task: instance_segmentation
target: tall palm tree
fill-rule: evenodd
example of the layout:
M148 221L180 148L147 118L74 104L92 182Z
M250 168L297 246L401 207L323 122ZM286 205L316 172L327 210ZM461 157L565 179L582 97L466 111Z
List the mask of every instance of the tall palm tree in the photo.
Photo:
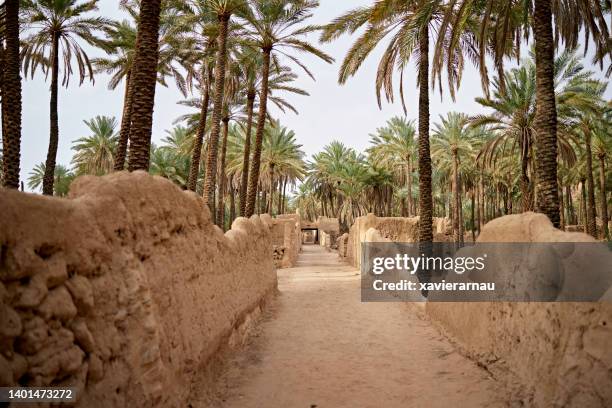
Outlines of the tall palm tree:
M82 1L74 0L22 0L21 4L22 8L22 24L29 35L23 40L22 61L25 75L32 74L40 67L46 75L51 72L50 126L50 142L45 167L46 173L43 182L43 194L52 195L59 135L58 112L58 95L60 66L63 74L62 85L67 87L72 71L71 65L74 59L77 63L81 85L87 76L93 83L94 71L90 60L79 40L93 46L101 46L101 40L95 35L110 26L110 21L101 17L89 17L88 13L98 11L97 0Z
M413 189L413 161L416 154L416 130L413 122L400 117L394 117L387 121L385 127L377 129L376 134L370 135L373 146L369 149L370 154L374 156L379 163L386 165L391 168L397 168L400 175L400 179L403 179L402 175L405 175L408 202L407 213L402 215L412 216L415 212L412 195Z
M139 92L134 92L131 98L130 130L129 134L130 144L128 167L130 171L149 169L151 137L153 118L153 113L157 75L157 69L159 57L159 36L161 5L161 0L141 1L136 44L136 50L130 79L131 85Z
M356 152L342 143L337 141L333 141L325 146L323 150L313 156L309 171L309 180L317 197L321 200L322 214L325 216L338 217L337 211L337 207L340 201L338 198L338 187L344 181L339 177L346 159L355 157L354 161L360 163L364 162L361 158L357 159Z
M206 165L203 192L203 197L211 209L214 207L214 192L216 185L217 162L219 138L221 127L221 121L223 112L225 79L228 54L228 36L231 16L236 12L241 12L245 5L245 0L206 0L210 11L216 14L218 22L217 41L217 53L214 71L214 79L213 110L212 114Z
M433 218L432 177L429 136L429 47L430 25L440 18L439 2L414 0L410 1L381 0L369 7L352 10L337 18L325 28L322 41L330 41L345 33L353 33L365 25L365 30L349 50L340 69L339 82L343 83L359 69L363 61L380 42L389 37L389 43L379 63L376 81L376 92L380 106L381 90L384 89L388 100L393 102L393 74L397 66L400 72L400 93L403 102L403 73L412 55L417 58L419 95L418 134L419 201L420 222L419 227L419 242L431 242L433 238L432 222Z
M108 52L109 56L100 58L93 59L92 61L96 67L97 72L104 72L112 75L108 85L109 89L114 90L125 77L125 86L121 127L120 135L114 159L114 169L119 171L124 169L129 137L129 131L131 122L132 104L131 102L133 90L130 86L130 79L136 45L136 41L137 31L130 21L126 20L113 24L113 27L107 30Z
M608 239L610 236L610 232L608 226L609 221L608 216L607 191L606 186L606 161L610 152L612 151L612 136L610 130L612 128L612 124L610 120L610 112L607 112L601 124L594 129L593 152L599 163L599 184L601 212L602 226L602 235L604 239Z
M505 72L503 84L497 76L493 81L493 94L488 98L475 98L478 103L493 110L491 114L474 116L472 124L476 126L489 125L497 134L484 145L481 156L485 165L493 163L498 157L516 149L520 149L521 171L520 185L523 211L531 211L534 206L532 177L537 177L535 169L538 158L534 150L536 128L535 123L537 99L536 90L537 86L536 69L532 54L529 60L524 61L521 67ZM575 111L584 109L595 102L593 94L593 82L590 72L586 71L572 50L568 48L556 58L554 67L555 73L556 108L560 119L558 128L557 151L560 158L570 162L576 159L571 140L574 136L571 118L576 115Z
M268 212L272 214L274 207L274 200L275 190L278 190L278 202L281 201L282 192L281 179L287 176L292 178L301 180L303 177L305 164L303 160L304 153L301 149L301 145L297 144L294 131L290 130L282 125L278 121L274 121L267 127L264 142L262 156L262 164L263 174L268 173L269 197Z
M556 43L553 30L571 47L575 47L581 30L584 30L594 38L598 50L606 48L610 35L602 10L600 0L578 0L574 2L561 2L557 5L550 0L534 0L533 27L535 46L536 80L536 101L537 107L534 125L536 132L535 142L537 159L536 171L538 184L537 208L539 212L546 214L557 228L560 224L559 199L557 175L557 112L555 94L555 51ZM553 29L553 13L559 28Z
M432 159L437 160L444 160L451 163L453 202L453 228L455 235L455 242L463 242L462 224L461 226L462 214L461 188L460 181L460 166L464 159L470 159L473 151L473 147L475 143L474 136L477 129L469 129L469 119L467 115L455 112L449 112L446 117L440 116L440 123L436 123L432 143Z
M451 1L452 7L447 8L455 13L454 22L479 20L476 38L476 46L479 50L480 65L483 84L487 83L487 71L484 62L485 50L490 50L499 76L503 82L503 56L514 54L518 58L520 54L521 37L528 41L532 31L535 40L536 82L536 93L537 109L534 120L534 145L538 156L536 168L538 188L537 209L548 216L556 227L560 224L559 197L557 186L557 110L554 90L555 86L554 51L559 41L565 42L567 48L575 48L578 44L578 38L583 33L595 42L597 59L600 60L610 52L609 41L609 31L605 20L601 2L597 0L580 0L565 2L546 0L525 1L521 0L495 0L484 2L474 2L470 0ZM447 31L462 30L462 24L450 24L457 27L448 30L443 26L439 34L447 39ZM504 85L502 81L500 85L503 91ZM456 34L449 34L452 39Z
M537 156L536 166L537 186L537 210L547 215L555 227L560 226L557 162L557 112L555 100L554 63L555 47L553 34L551 0L534 0L534 26L536 77L536 108L534 123L534 127L536 131L535 146L535 152Z
M131 101L133 90L130 85L136 47L137 30L132 21L125 20L114 24L107 31L106 49L108 56L94 59L92 60L98 72L105 72L112 75L108 85L109 89L115 89L125 78L124 102L118 148L115 155L115 171L124 170L131 124L132 105ZM179 90L184 96L187 92L186 80L174 64L176 60L183 61L194 41L184 35L186 28L177 23L177 13L173 3L167 4L161 10L160 21L158 71L157 82L163 86L167 86L165 78L172 75ZM138 18L138 5L131 2L123 2L122 7L137 24Z
M245 216L250 217L254 212L260 171L262 147L265 125L267 118L267 108L271 61L276 59L276 54L281 54L301 67L308 74L312 76L305 65L294 56L282 50L287 49L312 54L329 63L334 59L306 41L304 37L309 34L317 31L319 27L302 24L312 16L311 12L318 6L318 2L310 0L253 0L245 36L262 50L261 86L259 96L259 110L256 131L255 146L249 174L247 201Z
M215 64L215 58L219 25L218 20L210 11L210 3L206 0L193 0L187 3L191 8L180 18L188 30L193 31L196 40L192 55L187 61L187 65L192 64L193 68L190 76L197 79L197 87L200 93L200 111L195 138L195 142L190 163L190 169L187 188L192 191L196 191L198 179L200 173L202 158L202 148L204 144L204 137L207 127L210 100L213 83L213 68Z
M116 133L117 122L114 117L98 116L90 120L84 120L92 135L80 138L73 142L72 148L75 152L72 161L76 175L86 174L103 175L112 172L114 168L114 159L117 142L118 137Z
M4 4L4 40L6 44L2 58L2 68L0 74L2 78L2 112L3 156L2 166L3 174L1 181L5 187L16 189L19 187L21 128L21 114L22 110L20 66L19 58L20 54L19 33L19 0L6 0Z
M493 81L494 92L490 98L476 98L478 103L493 110L491 115L477 115L472 122L476 126L490 125L493 131L498 131L495 138L489 140L482 150L483 163L488 166L495 162L498 154L505 154L508 149L519 149L520 153L521 169L520 185L522 201L522 211L531 211L533 207L533 187L530 175L530 166L533 162L533 122L535 114L535 73L533 65L523 65L522 67L503 74L504 80L496 77Z
M244 67L245 86L246 96L246 113L247 117L245 125L246 129L244 142L242 172L240 187L240 215L244 217L246 210L246 206L248 186L248 179L251 150L251 139L255 102L257 94L257 81L262 62L261 54L253 47L244 47L241 51L238 58L242 63Z

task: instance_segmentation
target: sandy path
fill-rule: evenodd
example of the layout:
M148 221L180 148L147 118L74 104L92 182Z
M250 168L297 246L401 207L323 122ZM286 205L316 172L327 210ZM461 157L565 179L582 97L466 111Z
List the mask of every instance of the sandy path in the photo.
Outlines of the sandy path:
M296 407L312 408L419 407L505 407L494 380L473 362L462 356L426 322L415 316L406 305L399 303L360 303L358 272L354 268L339 263L337 255L317 246L305 246L297 267L279 271L279 289L281 294L260 326L252 344L233 359L219 383L222 395L220 406L241 408Z

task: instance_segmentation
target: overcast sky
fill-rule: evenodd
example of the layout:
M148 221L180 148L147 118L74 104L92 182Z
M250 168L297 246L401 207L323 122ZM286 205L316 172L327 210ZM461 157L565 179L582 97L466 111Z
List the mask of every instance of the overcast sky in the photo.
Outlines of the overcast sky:
M364 64L358 74L342 86L336 84L339 65L354 38L343 37L333 43L322 45L323 49L336 59L336 63L330 65L314 57L305 56L301 59L315 75L316 81L301 73L296 85L310 92L310 97L289 95L288 99L300 111L299 115L289 113L281 115L273 109L273 114L278 115L284 125L295 131L299 142L308 156L319 151L332 140L337 140L361 150L368 146L369 134L391 117L403 114L400 104L390 105L386 103L380 111L377 105L374 90L375 73L381 49L376 50ZM114 91L107 90L108 76L98 74L94 85L87 81L80 88L76 79L71 80L68 90L61 87L59 97L59 146L57 162L69 166L72 155L71 145L74 140L88 135L88 130L83 121L98 115L114 116L120 121L123 101L124 83ZM21 178L25 181L35 164L45 161L48 146L49 130L49 85L44 80L44 76L39 72L34 79L26 78L23 85L23 128ZM431 96L431 117L432 123L438 119L438 115L454 110L470 113L482 111L473 98L482 95L478 73L469 65L464 74L463 82L455 104L447 95L442 102L437 92ZM176 103L183 98L173 85L168 88L157 85L153 129L153 142L159 142L177 117L189 110ZM325 23L349 9L360 6L370 4L373 0L320 0L321 5L310 22L318 24ZM417 118L416 68L412 64L405 76L404 88L409 118ZM99 0L100 13L106 17L119 20L125 18L117 9L117 0ZM101 53L93 51L90 57L95 57ZM606 95L609 99L612 95L609 88ZM604 77L597 69L597 75Z

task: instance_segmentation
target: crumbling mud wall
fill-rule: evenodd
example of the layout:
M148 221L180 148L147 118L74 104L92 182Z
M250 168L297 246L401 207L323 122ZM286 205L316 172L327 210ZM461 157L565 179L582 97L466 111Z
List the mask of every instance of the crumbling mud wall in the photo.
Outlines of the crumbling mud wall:
M193 193L182 192L169 181L140 172L119 173L104 177L82 177L73 183L70 199L60 199L0 190L0 385L47 386L77 386L80 407L185 407L190 405L193 382L207 371L218 350L242 341L254 314L258 313L269 295L275 293L276 279L268 226L257 217L236 220L231 230L224 234L212 223L206 204Z
M511 303L507 302L453 303L427 302L426 314L469 355L476 359L497 378L508 383L513 390L513 399L522 401L524 406L547 407L553 406L574 407L612 407L612 293L606 293L603 298L606 302L590 303ZM575 262L579 265L592 261L578 253L570 253L572 246L569 242L593 242L593 238L581 233L569 233L556 230L545 216L532 213L513 215L493 220L485 226L477 242L560 242L558 256L560 262ZM609 280L612 274L612 262L609 269L600 271L601 275L582 278ZM510 256L504 262L510 266L518 262ZM577 278L569 276L565 280Z
M283 214L273 218L267 215L262 216L270 226L272 244L273 246L275 264L277 268L289 268L296 265L302 243L300 219L299 215L295 214Z

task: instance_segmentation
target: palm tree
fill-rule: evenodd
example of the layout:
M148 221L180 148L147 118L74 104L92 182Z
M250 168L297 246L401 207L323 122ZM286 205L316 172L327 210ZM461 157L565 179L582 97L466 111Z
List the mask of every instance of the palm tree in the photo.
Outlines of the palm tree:
M337 206L340 202L337 189L342 183L342 179L338 176L341 172L346 159L355 157L354 161L361 163L362 159L357 160L357 156L354 150L337 141L333 141L324 147L323 151L314 155L310 165L309 180L317 196L321 201L322 211L322 216L338 217Z
M124 169L129 137L129 132L131 121L132 105L131 101L133 92L130 86L130 79L136 45L136 41L137 31L129 21L125 20L119 23L115 23L107 32L108 50L109 56L104 58L97 58L92 60L95 66L97 72L104 72L112 75L108 85L109 89L114 90L125 77L125 86L121 127L120 135L114 159L114 170L120 171Z
M606 161L608 157L608 152L612 151L612 137L609 130L612 129L612 124L610 120L610 112L608 111L604 117L604 119L600 125L594 130L593 151L599 162L599 184L601 211L602 227L603 227L602 234L604 239L608 239L610 236L610 232L608 226L608 209L607 202L606 179Z
M432 141L432 159L439 161L441 160L451 164L453 203L453 228L455 235L455 242L463 242L462 224L461 226L462 214L461 187L460 180L461 175L460 166L463 161L462 159L471 158L473 147L475 143L474 136L476 129L469 129L469 119L467 115L454 112L449 112L446 117L440 116L440 123L436 123L434 134Z
M214 86L213 109L211 121L211 129L210 133L203 191L203 197L211 209L214 207L214 192L216 184L217 161L219 138L221 127L221 123L224 100L224 92L227 58L228 60L228 40L229 24L231 16L236 12L240 12L245 5L244 0L207 0L208 8L217 15L218 22L217 43L217 55L214 70Z
M244 67L245 87L247 104L246 109L247 118L245 123L246 131L244 143L240 189L240 215L245 216L246 208L248 185L249 163L250 160L251 139L253 119L257 89L257 82L262 62L261 54L253 47L244 47L241 51L238 57Z
M536 81L536 101L537 107L534 125L536 132L535 142L537 159L536 171L538 184L538 192L537 203L538 211L547 215L557 228L560 224L559 199L557 175L557 112L555 94L555 54L556 40L553 34L553 26L552 21L553 11L556 11L556 22L560 28L554 31L572 48L577 45L577 39L582 29L593 36L598 49L606 48L610 36L601 7L601 2L590 0L580 0L575 2L561 3L553 9L552 0L534 0L533 23L535 46Z
M20 66L19 57L20 53L19 32L19 0L6 0L4 4L4 40L6 44L2 57L2 83L1 87L2 95L2 110L3 158L2 164L3 174L1 181L5 187L16 189L19 187L20 159L21 131L21 114L22 108Z
M102 175L112 172L114 168L114 159L117 142L118 137L116 133L117 122L114 117L98 116L90 120L85 120L84 122L91 132L90 136L80 138L75 141L72 148L75 152L72 161L73 166L77 175L87 174Z
M320 213L321 215L321 210L320 203L315 193L312 184L307 181L298 186L297 194L293 198L293 205L296 209L302 220L315 221Z
M267 113L271 59L276 60L276 53L281 54L301 67L308 74L312 76L306 67L294 56L284 51L284 48L312 54L329 63L333 62L332 58L306 41L305 36L318 30L318 27L309 25L303 26L302 23L312 16L311 11L318 6L318 2L310 0L252 0L251 5L251 14L248 20L249 25L246 29L246 37L259 47L262 52L261 85L259 97L259 109L254 150L249 175L246 212L245 216L250 217L254 212L260 171L262 147Z
M408 201L407 214L402 214L402 216L411 216L415 213L412 194L413 160L416 153L416 130L413 122L400 117L394 117L387 121L385 127L377 129L376 134L370 135L372 147L369 149L370 155L374 157L376 161L391 168L397 168L401 180L405 174Z
M557 112L555 100L555 74L554 69L555 47L553 35L551 0L534 0L534 24L536 79L536 103L537 107L534 120L534 127L536 131L535 146L535 152L537 156L536 173L538 185L537 210L547 215L555 227L560 226L557 162Z
M305 165L303 158L304 154L301 149L301 145L297 144L294 132L281 125L279 121L274 121L267 127L264 142L262 156L262 169L264 174L268 172L269 195L268 212L272 214L274 207L274 191L278 189L278 203L280 203L282 198L282 187L281 180L286 177L299 180L303 179Z
M192 71L189 76L197 79L198 89L201 95L199 106L200 114L198 120L194 148L192 154L187 188L192 191L196 191L202 160L202 150L207 124L211 92L213 84L213 66L214 66L218 33L218 19L210 11L210 3L206 0L194 0L188 3L191 8L181 19L187 30L195 32L195 46L191 56L186 62L188 72ZM194 67L190 70L188 66L190 64Z
M417 57L419 98L418 132L419 204L419 242L431 242L433 238L432 222L433 218L432 177L429 136L429 43L430 25L440 17L439 2L382 0L369 7L352 10L337 18L325 28L322 41L330 41L345 33L353 33L365 24L366 28L348 52L340 69L339 82L343 83L359 69L363 61L384 38L390 37L389 43L379 64L376 81L376 90L379 106L381 98L381 90L384 88L387 99L393 102L393 74L396 67L400 70L400 93L403 102L403 72L413 54Z
M158 40L160 24L161 0L141 1L133 68L131 69L130 84L139 92L134 92L131 98L130 130L129 134L130 144L128 167L130 171L149 169L151 137L153 116L153 112L159 55L159 44Z
M533 122L535 114L535 72L532 64L524 65L505 74L503 82L500 78L494 78L493 83L494 92L491 98L476 98L477 102L486 107L493 109L493 113L489 115L477 115L473 121L474 126L490 125L493 131L497 131L496 136L485 145L481 154L485 165L490 165L496 161L498 153L503 154L508 150L518 148L520 152L521 170L520 186L522 199L522 212L530 211L533 207L533 187L528 173L533 160Z
M132 105L131 100L133 91L130 85L136 47L137 30L131 21L125 20L114 24L107 30L107 40L106 49L108 56L92 60L98 72L105 72L112 75L108 85L109 89L115 89L125 78L124 103L118 147L116 151L115 164L115 171L124 170L131 124ZM177 23L177 14L173 3L164 5L161 12L160 21L158 70L157 82L163 86L167 86L166 77L172 75L179 90L183 95L187 94L186 80L174 64L176 60L183 60L194 42L183 34L188 29ZM138 12L135 4L125 2L122 7L131 16L133 21L138 21Z
M536 69L532 55L531 59L524 61L521 67L505 72L503 82L497 76L493 81L494 92L490 98L476 98L478 103L493 110L492 114L475 116L472 122L474 126L490 125L492 131L496 131L496 137L490 139L483 147L481 157L485 165L491 165L499 156L518 148L520 152L521 168L520 186L522 198L522 211L531 211L534 205L532 176L536 176L535 166L539 158L534 151L534 141L537 130L535 124L537 97ZM586 71L571 49L563 52L555 60L555 74L556 106L560 120L558 130L557 147L558 157L571 163L576 159L571 140L574 136L571 119L576 115L576 110L584 110L595 102L593 94L593 82L590 72Z
M476 37L476 48L480 50L479 54L481 74L483 78L483 84L487 84L487 69L484 63L485 51L489 50L493 54L502 92L504 87L502 71L504 56L513 54L518 58L520 54L521 37L528 41L532 31L535 39L536 83L536 99L538 108L534 118L535 139L534 144L538 156L536 168L538 188L537 207L539 211L547 215L555 226L559 226L560 220L557 181L557 112L555 96L555 48L560 40L565 42L567 48L573 49L577 46L579 37L583 32L586 38L593 38L596 46L596 59L601 60L609 51L609 32L602 9L602 2L591 0L580 0L568 2L554 2L550 0L536 0L532 1L513 0L474 2L470 0L452 2L448 15L455 14L452 20L456 22L471 22L475 19L479 22ZM456 27L449 30L444 26L440 31L440 36L446 39L448 30L452 39L464 28L463 24L448 24ZM554 14L556 27L552 27Z
M60 164L55 166L54 177L54 195L61 197L67 196L71 182L74 180L75 176L66 166ZM38 163L32 170L28 178L28 186L30 189L37 190L43 186L46 175L45 163Z
M22 8L22 23L26 31L30 33L23 41L22 57L23 69L26 77L30 71L33 76L39 65L45 74L51 73L50 128L50 141L45 168L46 172L43 182L43 194L52 195L59 135L58 114L58 97L60 62L60 53L62 58L61 67L63 74L62 85L67 87L72 73L71 64L75 58L78 68L81 85L87 76L93 83L94 73L92 65L86 52L79 43L79 39L93 46L99 46L103 43L96 35L97 31L105 30L110 24L109 20L99 17L88 17L88 13L97 11L97 0L92 0L81 2L77 0L22 0L21 4Z

